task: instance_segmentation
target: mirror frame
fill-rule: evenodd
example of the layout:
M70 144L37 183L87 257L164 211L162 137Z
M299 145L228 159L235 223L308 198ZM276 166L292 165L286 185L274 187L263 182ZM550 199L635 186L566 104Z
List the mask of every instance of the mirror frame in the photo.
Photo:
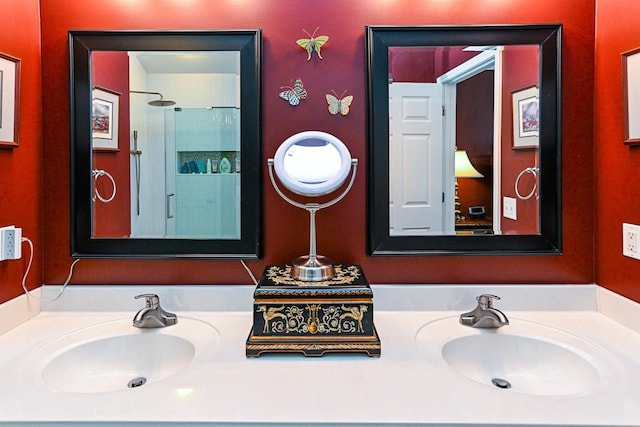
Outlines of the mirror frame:
M536 25L428 26L365 26L368 123L368 243L368 254L373 256L398 255L488 254L561 254L561 24L542 24ZM540 47L539 59L540 63L539 77L540 97L540 139L539 162L541 170L539 183L540 193L540 234L524 235L454 235L432 236L389 236L389 122L388 47L405 46L527 45L537 43Z
M71 190L71 256L82 258L187 258L256 259L261 256L261 219L262 215L261 178L261 73L262 31L255 30L176 31L69 31L70 73ZM241 131L241 236L239 240L223 239L137 238L92 238L91 168L92 162L91 131L91 53L94 51L240 51Z

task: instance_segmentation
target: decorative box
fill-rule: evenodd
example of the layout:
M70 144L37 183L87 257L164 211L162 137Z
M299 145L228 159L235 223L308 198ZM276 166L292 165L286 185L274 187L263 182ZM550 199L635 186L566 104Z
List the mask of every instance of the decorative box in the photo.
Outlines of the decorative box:
M266 269L254 293L254 313L253 326L246 343L246 357L257 357L265 353L301 353L307 356L321 356L328 352L347 353L358 352L373 356L380 356L381 346L373 321L373 293L359 265L335 265L335 276L329 280L317 282L306 282L297 280L291 276L291 265L270 265Z

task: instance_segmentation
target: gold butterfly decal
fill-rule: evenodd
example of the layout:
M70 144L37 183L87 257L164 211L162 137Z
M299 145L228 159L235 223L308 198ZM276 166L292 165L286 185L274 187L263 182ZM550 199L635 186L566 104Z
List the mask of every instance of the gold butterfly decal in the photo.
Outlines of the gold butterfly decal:
M344 97L345 90L340 97L332 90L334 95L326 94L326 98L328 105L328 110L330 114L335 115L339 113L344 116L349 113L350 107L353 101L353 96L351 95Z
M281 98L287 100L291 106L297 106L301 101L307 97L307 93L303 86L303 81L299 78L296 80L293 88L286 86L281 87L281 89L287 89L287 90L280 92L279 95Z
M298 39L296 42L299 46L306 50L308 54L307 60L311 60L312 52L315 50L319 58L323 59L321 55L321 49L324 44L328 41L329 37L325 35L315 37L316 32L318 31L319 27L317 27L313 33L314 34L309 34L306 30L302 29L309 37L309 39Z

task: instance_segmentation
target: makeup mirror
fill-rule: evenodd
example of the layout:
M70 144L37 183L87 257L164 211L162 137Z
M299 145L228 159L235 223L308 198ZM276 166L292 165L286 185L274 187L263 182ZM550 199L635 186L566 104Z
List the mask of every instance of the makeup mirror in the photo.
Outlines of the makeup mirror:
M291 276L301 281L316 282L331 279L335 273L332 260L324 255L317 255L315 215L319 210L333 205L346 196L355 179L357 167L357 159L352 159L349 150L341 140L330 134L318 131L306 131L291 136L281 144L277 150L274 158L268 160L269 176L276 192L286 201L292 205L308 211L310 216L309 254L299 257L292 262ZM317 197L331 194L342 186L348 177L350 169L352 171L349 183L340 195L329 201L321 203L302 203L292 199L280 189L274 176L274 170L278 179L286 189L298 195L309 197Z
M261 188L260 158L261 132L261 30L227 30L219 31L70 31L72 166L72 255L80 257L124 257L255 258L260 256Z
M561 25L544 25L366 27L368 107L368 250L370 255L557 253L561 252L561 140L560 115ZM462 156L468 167L462 169Z

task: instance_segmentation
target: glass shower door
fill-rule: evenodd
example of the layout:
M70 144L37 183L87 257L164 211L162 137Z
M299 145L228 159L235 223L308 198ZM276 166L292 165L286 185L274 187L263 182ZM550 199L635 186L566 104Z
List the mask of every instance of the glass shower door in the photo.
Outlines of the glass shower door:
M240 145L239 108L178 108L167 112L166 128L168 135L167 140L173 139L174 148L167 152L166 166L167 170L167 233L169 237L191 238L240 239Z

